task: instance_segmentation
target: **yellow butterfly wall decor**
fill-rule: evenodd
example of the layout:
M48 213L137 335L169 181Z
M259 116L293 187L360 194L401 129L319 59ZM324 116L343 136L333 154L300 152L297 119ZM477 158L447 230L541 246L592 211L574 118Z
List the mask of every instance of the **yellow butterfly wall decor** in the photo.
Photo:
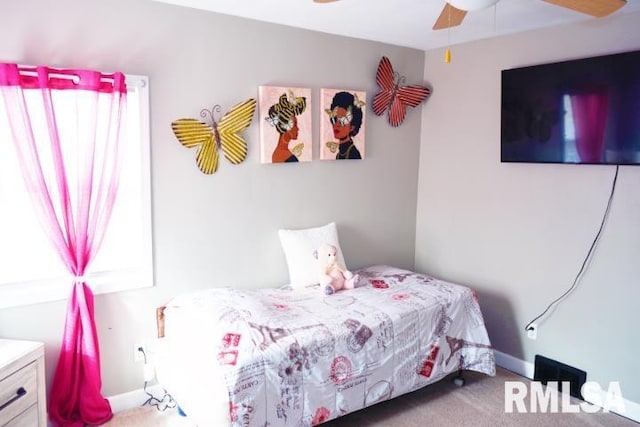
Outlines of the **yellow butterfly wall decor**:
M188 118L179 119L172 122L172 129L180 143L187 148L197 147L196 164L204 174L214 174L218 167L218 152L221 148L227 160L233 164L238 164L245 160L247 153L247 144L240 133L249 126L254 115L256 104L256 99L249 99L234 106L217 122L214 117L214 112L219 112L221 108L218 104L211 111L203 109L200 114L203 118L210 114L212 123L209 125L199 120Z

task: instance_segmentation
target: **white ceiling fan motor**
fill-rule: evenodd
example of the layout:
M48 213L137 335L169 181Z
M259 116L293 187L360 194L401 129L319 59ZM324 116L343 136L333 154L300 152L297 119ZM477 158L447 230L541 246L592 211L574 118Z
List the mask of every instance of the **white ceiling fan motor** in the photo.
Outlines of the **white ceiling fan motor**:
M472 11L487 8L495 4L500 0L448 0L448 3L458 9L466 11Z

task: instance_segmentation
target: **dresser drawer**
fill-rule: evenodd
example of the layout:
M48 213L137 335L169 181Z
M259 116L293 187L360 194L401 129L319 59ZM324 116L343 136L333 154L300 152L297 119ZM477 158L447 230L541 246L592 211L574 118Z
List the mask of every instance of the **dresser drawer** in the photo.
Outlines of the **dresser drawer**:
M3 427L33 427L39 425L39 420L38 409L37 405L33 405L26 411L20 414Z
M0 426L4 426L38 401L37 384L37 369L36 362L32 362L21 369L4 378L0 378ZM38 425L36 411L36 423L31 425Z

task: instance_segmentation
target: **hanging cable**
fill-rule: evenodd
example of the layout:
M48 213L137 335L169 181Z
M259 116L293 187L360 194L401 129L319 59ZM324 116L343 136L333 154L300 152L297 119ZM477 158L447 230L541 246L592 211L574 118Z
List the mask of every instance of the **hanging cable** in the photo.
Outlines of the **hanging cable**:
M493 26L493 29L494 35L497 31L497 3L495 3L494 6Z
M531 326L534 322L544 316L552 306L560 301L572 291L577 285L579 279L583 273L586 266L600 237L610 210L616 186L619 169L619 165L616 165L616 169L608 202L598 231L584 260L578 273L575 278L571 287L560 296L550 303L543 312L526 324L525 331L532 329Z
M163 388L164 393L162 398L158 399L151 393L147 389L147 380L144 383L144 391L148 398L141 406L153 406L159 411L163 412L168 409L172 409L177 407L177 403L169 393Z
M448 17L447 38L447 47L445 53L445 63L448 63L447 64L451 62L450 41L451 23L451 12L452 6L447 2L446 6L447 6Z
M144 393L149 397L141 406L147 406L145 405L153 406L159 411L163 412L169 409L176 408L177 402L173 398L167 391L166 389L163 389L164 393L162 398L158 399L151 393L147 390L148 382L146 379L144 382L143 389ZM147 356L145 351L143 347L139 347L138 350L143 354L144 360L144 365L147 366Z

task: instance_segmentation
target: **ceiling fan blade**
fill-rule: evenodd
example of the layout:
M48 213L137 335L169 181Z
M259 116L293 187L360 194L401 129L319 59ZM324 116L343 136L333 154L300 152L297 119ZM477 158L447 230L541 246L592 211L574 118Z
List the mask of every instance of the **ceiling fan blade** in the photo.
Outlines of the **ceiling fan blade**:
M456 8L448 3L446 3L440 15L434 25L432 30L437 30L456 26L460 25L467 13L467 11L461 10Z
M600 18L608 15L623 7L627 2L624 0L542 0L544 1L559 6Z
M328 3L337 1L339 0L312 0L316 3Z

